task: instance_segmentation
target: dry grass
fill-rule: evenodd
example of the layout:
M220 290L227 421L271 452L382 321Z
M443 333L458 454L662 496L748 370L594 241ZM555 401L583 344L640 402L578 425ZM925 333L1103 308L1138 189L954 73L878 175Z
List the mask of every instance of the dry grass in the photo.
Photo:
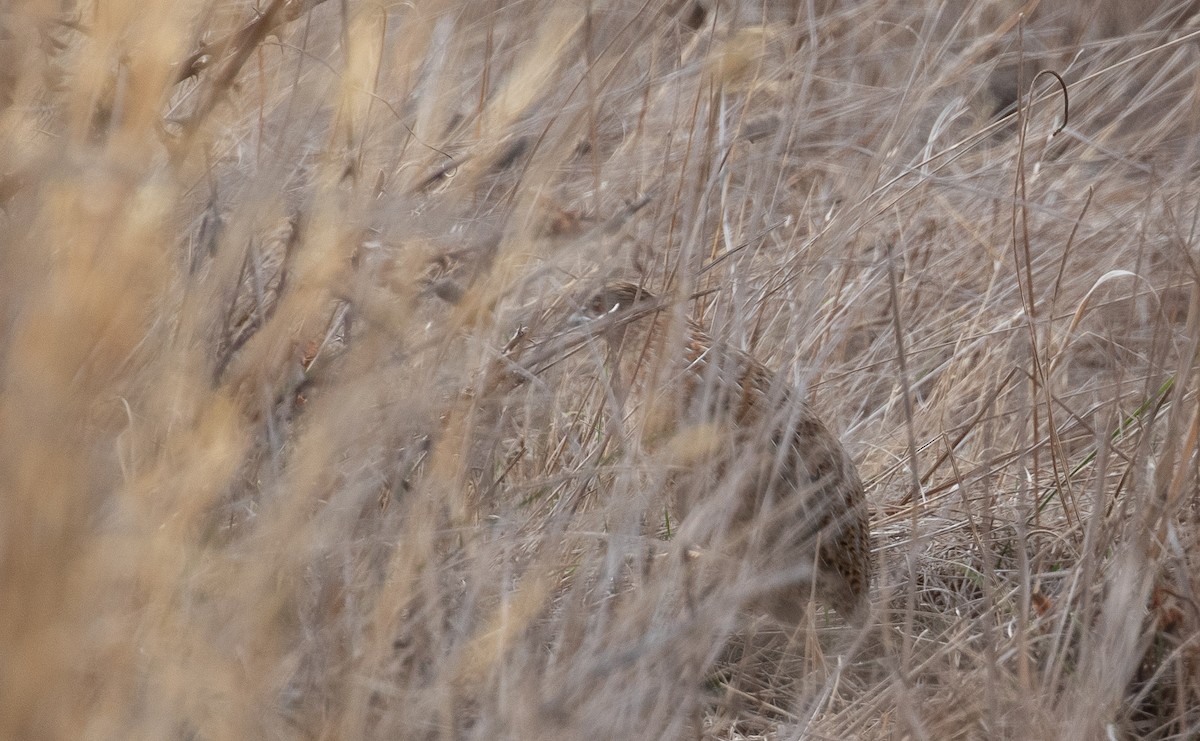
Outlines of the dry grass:
M152 1L72 5L33 0L0 9L0 575L0 738L681 738L1180 739L1200 736L1200 463L1197 348L1200 343L1197 32L1188 7L1170 3L912 2L523 2L430 0L390 5L263 0L262 4ZM879 570L869 627L856 632L830 612L788 637L736 608L766 577L754 563L708 574L657 534L671 461L627 443L591 351L552 359L554 327L581 289L608 274L641 275L724 338L788 374L842 434L869 485ZM1070 116L1060 134L1064 97L1041 67L1056 69L1069 85Z

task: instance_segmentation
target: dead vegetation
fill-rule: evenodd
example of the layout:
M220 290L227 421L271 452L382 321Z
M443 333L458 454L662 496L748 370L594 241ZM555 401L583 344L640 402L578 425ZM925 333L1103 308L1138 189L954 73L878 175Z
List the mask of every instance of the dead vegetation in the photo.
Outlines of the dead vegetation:
M1197 27L1191 3L852 2L467 2L49 3L32 0L0 9L0 600L0 736L7 738L644 738L1185 739L1200 735L1200 459L1197 132ZM820 609L792 636L737 610L766 578L750 563L712 571L671 547L662 496L672 462L629 443L605 390L596 353L557 346L554 330L583 289L611 275L638 276L726 341L781 370L840 432L868 484L878 565L871 620L861 632Z

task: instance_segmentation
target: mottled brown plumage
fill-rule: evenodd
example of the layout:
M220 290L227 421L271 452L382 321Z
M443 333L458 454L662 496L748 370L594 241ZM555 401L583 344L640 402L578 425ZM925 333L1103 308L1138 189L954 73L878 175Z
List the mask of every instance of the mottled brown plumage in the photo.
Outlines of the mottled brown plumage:
M704 460L713 462L707 476L689 479L683 501L677 503L685 534L721 531L740 535L724 542L740 542L743 555L750 550L767 565L777 586L767 589L752 605L785 623L799 623L813 594L858 624L865 620L872 567L869 551L869 523L862 483L844 447L792 388L754 358L712 338L692 321L674 321L664 302L633 283L615 282L590 295L577 316L577 322L607 343L614 386L627 413L638 419L643 441L652 444L689 429L714 431L721 442ZM733 485L737 500L732 507L716 506L706 490L719 484Z

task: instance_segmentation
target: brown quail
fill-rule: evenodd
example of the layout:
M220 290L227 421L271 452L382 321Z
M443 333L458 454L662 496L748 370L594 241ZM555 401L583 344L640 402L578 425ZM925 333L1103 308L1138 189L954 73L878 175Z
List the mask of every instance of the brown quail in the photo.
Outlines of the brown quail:
M767 563L773 575L750 605L786 624L799 624L813 595L858 625L866 621L872 566L869 550L869 517L859 474L844 447L792 388L754 358L710 337L695 322L673 322L667 303L631 282L614 282L589 295L573 322L607 344L609 371L626 413L641 420L642 439L649 442L692 429L725 430L724 456L713 456L715 477L690 479L689 494L676 504L683 534L724 529L726 533L742 531L740 554L752 552ZM725 483L735 492L733 506L713 506L711 491Z

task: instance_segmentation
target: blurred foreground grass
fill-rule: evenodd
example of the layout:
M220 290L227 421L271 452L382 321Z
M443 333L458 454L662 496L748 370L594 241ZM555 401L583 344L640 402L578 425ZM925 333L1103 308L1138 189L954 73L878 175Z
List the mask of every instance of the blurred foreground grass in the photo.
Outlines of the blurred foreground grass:
M628 738L689 737L1179 739L1200 735L1200 586L1197 229L1197 31L1190 3L624 2L169 2L48 3L30 0L0 10L0 738ZM880 572L871 624L859 633L819 611L810 630L786 637L738 612L738 601L771 576L739 563L707 585L656 536L673 462L628 442L593 353L580 352L511 383L499 371L545 340L582 285L612 274L637 275L665 294L709 293L680 309L787 374L842 433L870 487ZM1061 91L1037 69L1057 70L1069 86L1068 120Z

